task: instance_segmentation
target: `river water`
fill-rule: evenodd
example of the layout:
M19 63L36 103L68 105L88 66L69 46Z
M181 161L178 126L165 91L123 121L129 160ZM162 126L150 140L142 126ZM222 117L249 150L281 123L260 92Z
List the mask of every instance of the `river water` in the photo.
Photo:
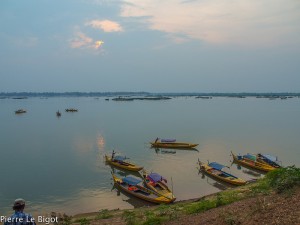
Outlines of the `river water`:
M131 161L143 166L149 171L157 172L166 177L178 200L200 197L207 194L214 193L226 187L220 183L199 173L197 167L198 157L202 162L215 161L231 167L228 171L244 179L260 178L262 175L244 168L238 168L235 164L231 165L230 151L237 153L257 152L268 153L278 156L284 165L300 165L300 137L300 98L270 100L251 97L245 98L235 98L217 97L210 99L196 99L192 97L177 97L170 100L153 101L139 100L124 102L107 101L103 98L82 97L74 98L53 98L0 99L0 112L1 124L0 147L1 154L0 173L1 180L0 191L0 215L7 215L11 213L11 206L15 198L24 198L27 202L27 211L34 214L46 214L53 211L71 214L94 211L102 209L131 208L149 204L145 202L120 193L113 187L111 177L111 167L105 164L103 157L105 153L109 154L114 150L129 157ZM198 143L197 151L150 149L149 141L153 141L156 137L167 138L175 138L179 141L185 142ZM28 113L17 115L13 112L20 108L26 109ZM65 108L77 108L79 112L73 113L64 112ZM55 117L57 109L63 113L60 118ZM125 174L119 171L114 171L120 176Z

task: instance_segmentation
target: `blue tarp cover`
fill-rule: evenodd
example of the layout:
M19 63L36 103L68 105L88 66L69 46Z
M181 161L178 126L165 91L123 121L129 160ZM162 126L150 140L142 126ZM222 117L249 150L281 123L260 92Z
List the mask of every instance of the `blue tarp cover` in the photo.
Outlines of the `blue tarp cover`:
M211 162L210 164L209 162L209 166L215 169L220 170L221 170L225 167L227 167L223 165L216 162Z
M161 139L161 142L176 142L176 139Z
M131 176L130 176L123 178L122 181L130 185L131 185L135 186L141 182L142 181L138 179Z
M277 157L275 156L270 155L266 154L262 154L262 156L269 160L274 162L277 161Z
M242 157L255 161L256 161L256 156L255 155L247 154Z
M148 176L148 178L154 182L156 182L160 181L165 180L160 174L156 173L150 173Z
M124 161L126 158L127 157L121 156L115 156L113 159L117 161Z

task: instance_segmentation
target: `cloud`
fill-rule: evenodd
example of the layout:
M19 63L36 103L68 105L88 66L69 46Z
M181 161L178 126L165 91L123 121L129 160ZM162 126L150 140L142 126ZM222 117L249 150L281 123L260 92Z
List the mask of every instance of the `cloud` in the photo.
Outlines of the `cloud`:
M122 32L123 30L123 29L119 23L113 21L107 20L93 20L91 21L90 21L85 24L86 26L90 26L96 29L100 29L104 31L105 32Z
M101 40L94 41L91 37L88 37L87 35L80 31L77 31L75 34L75 38L74 38L70 40L70 44L71 48L85 48L94 49L98 49L105 43Z
M121 11L120 16L125 17L135 18L140 21L145 22L149 29L161 31L167 33L174 40L181 43L186 39L194 39L215 44L232 44L256 46L273 46L279 44L294 42L299 42L300 28L298 24L300 20L299 7L300 9L300 2L293 0L267 0L263 1L259 0L207 0L195 1L173 0L146 0L142 1L138 0L126 0L121 7ZM174 38L178 35L179 39Z

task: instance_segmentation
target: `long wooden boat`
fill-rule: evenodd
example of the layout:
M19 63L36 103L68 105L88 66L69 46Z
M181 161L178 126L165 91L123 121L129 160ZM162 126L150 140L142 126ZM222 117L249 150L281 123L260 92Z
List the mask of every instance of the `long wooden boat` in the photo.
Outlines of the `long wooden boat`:
M242 185L246 184L246 181L226 172L222 171L222 169L227 166L225 166L215 162L212 162L208 164L203 163L199 161L198 161L200 168L200 170L219 180L235 185Z
M185 149L189 149L194 148L199 145L197 144L188 143L180 142L176 142L176 140L174 139L169 140L165 139L161 139L161 141L158 137L154 142L150 142L151 146L151 147L162 148L172 148Z
M143 169L143 167L139 166L136 165L129 162L125 161L126 159L125 157L115 156L112 160L112 158L106 155L105 154L105 158L106 162L113 166L121 168L126 170L135 171L139 171Z
M169 188L167 184L167 180L159 174L157 173L148 173L145 171L143 171L144 182L147 187L152 190L158 193L162 196L164 196L169 199L172 202L176 200L176 198L173 194L171 190Z
M264 163L269 165L275 168L280 168L281 166L279 161L278 163L277 157L275 157L271 155L264 154L258 153L256 156L258 162Z
M117 177L113 174L112 173L113 180L116 187L125 192L131 195L149 202L161 204L162 203L167 204L173 202L170 199L146 187L145 186L143 180L140 180L131 176L128 176L122 179Z
M17 110L16 109L15 114L19 114L26 113L26 110L22 109L18 109L20 110Z
M238 156L234 155L231 151L231 153L233 157L234 162L235 162L241 165L247 166L251 168L252 168L266 172L268 172L274 170L275 168L269 165L264 163L258 162L252 159L250 159L244 156Z

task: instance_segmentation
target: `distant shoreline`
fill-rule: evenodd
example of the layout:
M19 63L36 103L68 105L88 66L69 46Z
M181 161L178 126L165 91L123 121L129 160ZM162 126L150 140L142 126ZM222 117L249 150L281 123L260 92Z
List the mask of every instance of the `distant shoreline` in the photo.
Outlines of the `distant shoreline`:
M208 92L204 93L200 92L175 92L171 93L169 92L160 92L156 93L146 92L0 92L0 99L6 98L21 99L25 99L31 97L120 97L118 96L125 97L133 97L137 96L150 97L162 97L160 96L169 97L237 97L241 98L246 97L270 98L291 97L300 97L300 93L294 92L279 92L275 93L267 92L238 92L234 93L216 92Z

